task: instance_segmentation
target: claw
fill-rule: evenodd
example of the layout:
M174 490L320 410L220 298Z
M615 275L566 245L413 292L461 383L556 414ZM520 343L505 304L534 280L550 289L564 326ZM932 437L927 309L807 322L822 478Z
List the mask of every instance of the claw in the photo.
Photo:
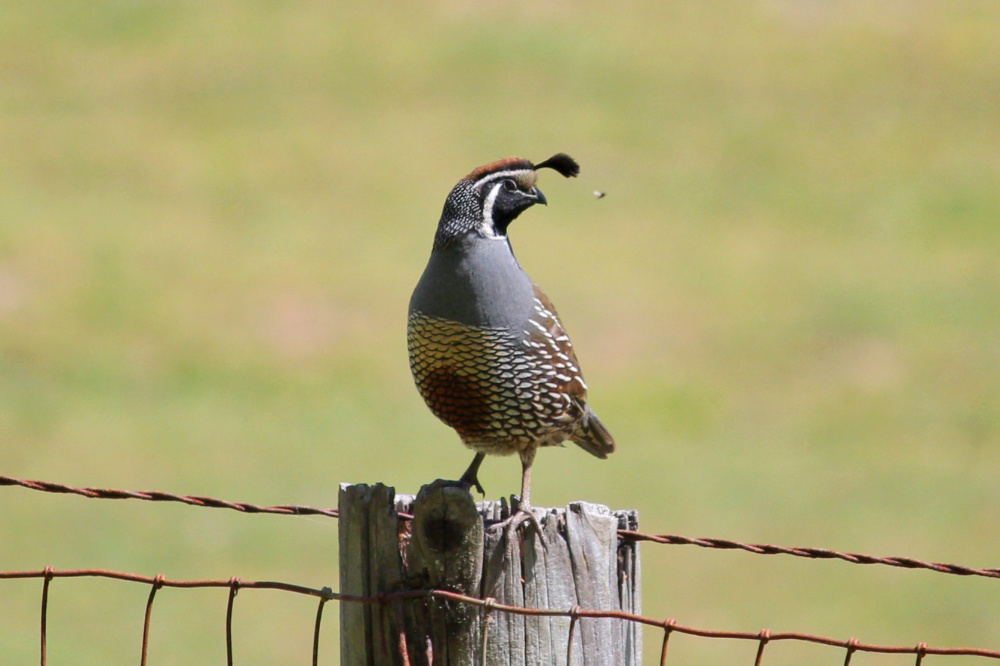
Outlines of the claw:
M485 496L485 492L481 484L478 479L478 470L485 456L484 452L478 452L471 464L458 481L459 485L468 490L474 486L481 495Z
M513 544L519 528L526 523L530 523L535 529L542 546L547 549L547 542L539 519L530 505L523 505L519 500L517 507L508 518L492 525L495 528L503 528L508 544Z

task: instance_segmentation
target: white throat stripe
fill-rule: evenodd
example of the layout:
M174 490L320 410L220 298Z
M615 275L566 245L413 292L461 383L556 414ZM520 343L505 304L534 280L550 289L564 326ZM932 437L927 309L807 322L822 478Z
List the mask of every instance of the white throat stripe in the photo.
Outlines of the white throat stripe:
M480 228L483 235L489 238L498 238L502 237L495 233L493 221L493 209L497 197L503 183L496 183L489 192L484 202L483 213L483 222Z

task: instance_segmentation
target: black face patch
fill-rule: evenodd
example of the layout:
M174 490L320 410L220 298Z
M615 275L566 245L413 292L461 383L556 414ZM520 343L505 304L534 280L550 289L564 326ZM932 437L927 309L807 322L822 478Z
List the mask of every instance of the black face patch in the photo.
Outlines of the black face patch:
M487 236L504 236L507 225L526 209L539 201L535 188L538 168L550 168L567 177L577 176L580 166L570 157L561 152L536 165L523 158L509 157L501 159L473 170L455 186L446 201L435 238L434 248L442 248L474 231ZM514 183L514 190L502 190L505 179ZM520 199L501 199L503 192Z

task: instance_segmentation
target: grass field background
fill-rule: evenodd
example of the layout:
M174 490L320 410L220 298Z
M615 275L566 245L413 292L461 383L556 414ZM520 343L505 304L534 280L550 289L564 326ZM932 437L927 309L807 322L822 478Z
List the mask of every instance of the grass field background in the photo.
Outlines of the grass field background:
M424 408L408 373L404 335L408 297L426 261L444 196L473 167L513 153L537 161L564 150L583 165L580 179L539 178L551 205L519 218L510 232L519 260L559 307L591 386L591 403L619 441L619 451L604 463L573 449L543 451L536 462L532 498L541 507L580 499L639 510L643 530L829 548L995 567L1000 563L1000 4L983 0L880 2L777 0L617 4L552 2L383 4L154 1L13 2L0 11L0 474L74 484L203 494L257 503L335 505L338 482L382 482L405 492L462 471L472 455ZM995 582L875 567L643 545L644 613L710 629L802 631L882 643L1000 647L1000 596ZM337 588L336 521L62 497L6 488L0 518L0 570L99 567L174 578L244 577ZM52 583L48 656L52 665L136 663L146 587L76 579ZM236 655L240 664L307 664L314 604L307 599L247 590L237 600ZM164 591L154 611L151 663L212 664L224 659L225 591ZM39 581L0 582L0 662L37 663ZM676 636L670 654L677 664L752 664L755 646ZM774 644L767 664L841 664L837 649ZM518 491L517 459L490 459L480 475L492 498ZM336 663L336 615L325 624L323 663ZM913 659L857 655L852 664L904 664ZM650 660L660 636L646 633Z

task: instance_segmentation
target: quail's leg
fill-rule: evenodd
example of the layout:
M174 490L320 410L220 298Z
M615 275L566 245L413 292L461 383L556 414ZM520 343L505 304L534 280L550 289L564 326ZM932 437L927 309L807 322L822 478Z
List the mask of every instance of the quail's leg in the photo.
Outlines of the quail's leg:
M531 469L535 452L534 448L521 454L522 466L522 482L519 509L531 513L530 492Z
M458 483L467 490L474 486L481 495L485 495L485 492L478 479L478 472L481 464L485 457L485 453L481 452L477 452L474 459L468 468L463 474Z
M518 527L525 522L529 522L536 528L539 538L545 547L545 540L541 525L533 510L530 500L530 487L531 469L536 449L535 447L530 447L520 453L522 465L522 488L517 510L503 523L508 533L508 544L512 544L514 535Z

